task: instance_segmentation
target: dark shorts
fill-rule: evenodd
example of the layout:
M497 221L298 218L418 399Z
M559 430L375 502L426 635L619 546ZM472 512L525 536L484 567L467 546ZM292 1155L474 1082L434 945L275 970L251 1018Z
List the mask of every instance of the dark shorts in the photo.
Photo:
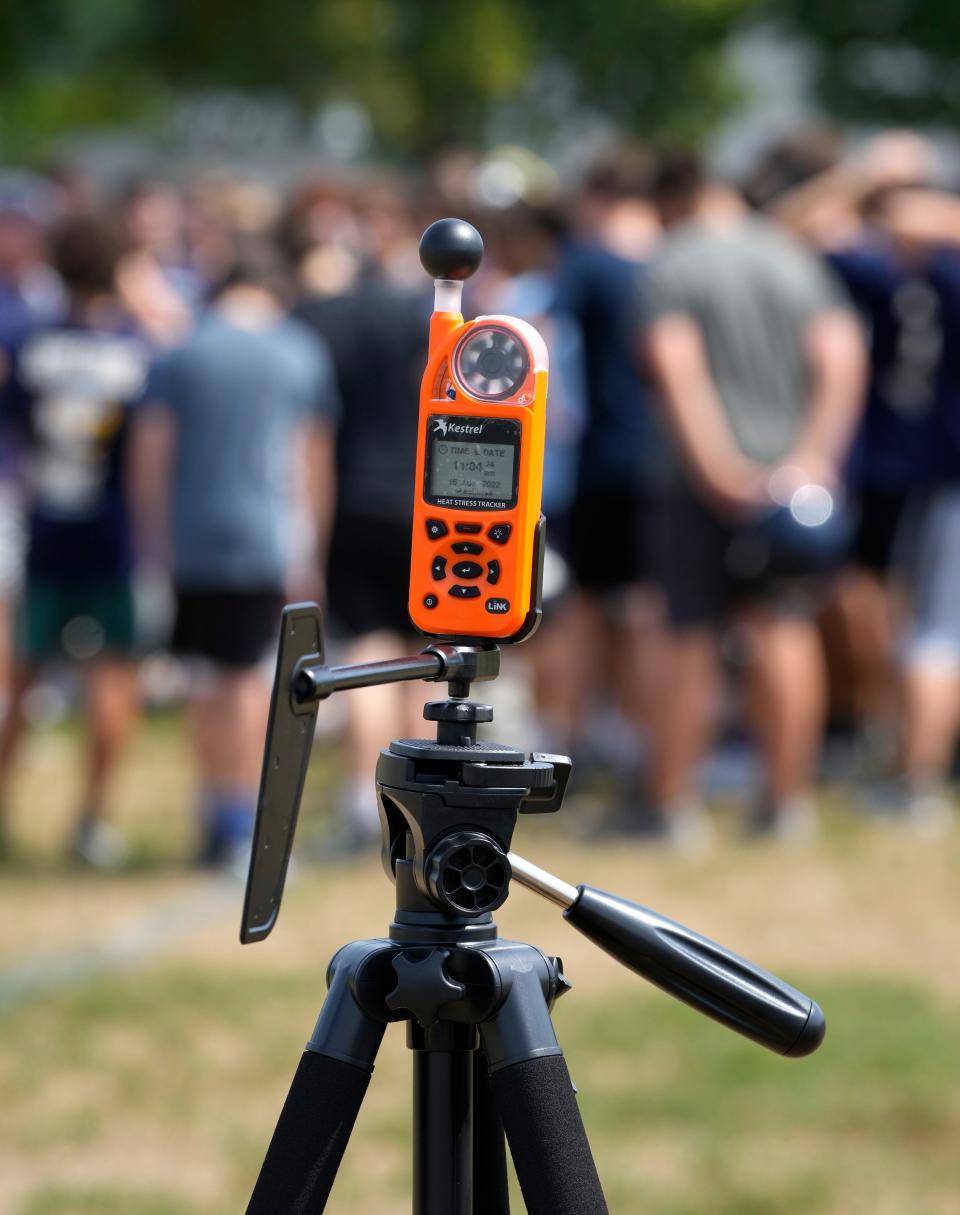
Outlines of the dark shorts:
M737 608L760 602L794 614L808 614L814 610L822 579L814 575L772 576L756 559L756 531L749 526L732 525L717 517L696 496L680 492L656 498L650 508L648 537L651 575L664 595L669 620L677 629L719 625Z
M128 657L133 649L135 637L135 618L133 594L129 583L125 580L86 584L78 584L29 578L25 586L18 610L17 629L17 650L26 662L32 663L55 657L67 657L80 661L107 656Z
M176 616L171 645L172 652L180 656L202 658L224 667L240 668L256 666L275 650L284 600L283 592L274 588L247 590L211 590L177 588Z
M375 632L387 630L402 635L416 634L407 612L411 551L411 522L373 518L356 515L339 515L334 524L327 571L327 595L332 627L338 637L352 640Z
M856 565L879 574L886 574L893 565L897 538L911 494L905 491L886 492L874 490L862 490L857 501L857 526L853 544L853 558Z
M647 498L637 491L581 491L574 502L569 515L569 560L578 584L586 590L599 593L616 591L646 580L648 575L644 534Z

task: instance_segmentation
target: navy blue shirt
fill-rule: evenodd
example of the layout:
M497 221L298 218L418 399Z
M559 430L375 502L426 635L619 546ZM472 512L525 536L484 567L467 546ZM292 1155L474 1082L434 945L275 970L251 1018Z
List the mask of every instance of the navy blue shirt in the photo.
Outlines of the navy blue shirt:
M651 420L646 391L635 362L633 349L637 308L637 266L595 245L570 241L565 244L557 271L555 308L578 322L582 335L587 411L587 421L580 452L579 489L634 490L641 488L651 437Z
M831 254L829 260L841 277L867 324L870 346L870 378L865 412L849 459L849 481L854 488L897 493L960 478L960 305L960 251L936 250L921 261L908 261L878 241Z
M27 572L31 577L71 582L123 580L132 568L132 540L125 495L123 466L130 411L141 400L149 359L147 345L123 325L101 328L67 320L28 329L10 349L10 376L3 391L2 406L5 419L21 430L26 445L28 497L28 535Z

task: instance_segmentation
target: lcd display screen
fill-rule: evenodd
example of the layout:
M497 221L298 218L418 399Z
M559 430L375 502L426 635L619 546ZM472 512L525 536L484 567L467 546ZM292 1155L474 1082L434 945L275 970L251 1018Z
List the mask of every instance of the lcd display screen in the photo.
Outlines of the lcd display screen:
M429 496L433 499L472 499L503 502L515 500L515 467L517 447L512 443L474 441L466 442L444 437L433 438L430 459Z

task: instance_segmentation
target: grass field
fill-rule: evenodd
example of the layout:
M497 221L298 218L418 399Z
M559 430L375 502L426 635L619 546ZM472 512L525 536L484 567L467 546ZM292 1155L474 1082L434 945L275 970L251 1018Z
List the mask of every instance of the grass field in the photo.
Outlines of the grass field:
M591 845L576 839L576 798L559 821L522 821L515 848L571 881L585 880L644 902L716 938L811 991L825 1007L829 1029L823 1050L808 1060L784 1061L738 1039L626 974L570 930L548 905L519 889L498 915L502 933L562 955L575 989L557 1006L555 1018L613 1212L659 1215L952 1215L960 1212L960 832L936 843L855 819L833 803L825 843L802 854L738 845L724 823L724 842L709 859L685 860L628 845ZM177 721L154 723L140 734L117 792L118 816L138 845L137 870L109 879L74 872L59 859L71 807L70 771L77 742L70 730L40 734L30 742L10 809L15 852L0 876L0 1203L1 1215L223 1215L243 1210L286 1088L323 996L325 964L340 942L385 932L393 894L374 857L335 869L301 865L271 940L245 950L237 942L240 888L191 875L178 864L190 845L189 783ZM387 1038L329 1210L369 1215L409 1210L409 1061L400 1029ZM321 755L308 792L303 845L324 832L325 765Z

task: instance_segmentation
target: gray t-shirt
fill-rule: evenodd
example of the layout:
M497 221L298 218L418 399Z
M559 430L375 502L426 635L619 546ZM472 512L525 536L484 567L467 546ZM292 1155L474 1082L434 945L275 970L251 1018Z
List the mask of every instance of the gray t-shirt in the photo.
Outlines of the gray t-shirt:
M298 428L312 417L335 422L340 408L331 360L319 339L297 321L285 320L265 330L240 329L213 312L203 318L192 336L182 345L160 357L151 371L147 399L165 405L175 417L177 433L172 492L174 575L178 585L192 589L281 589L287 572L292 548L295 443Z
M819 258L775 225L759 217L750 216L726 226L691 222L669 233L641 285L642 313L645 324L671 314L685 314L697 323L704 339L711 372L735 441L744 454L761 462L773 462L786 454L797 440L809 406L809 368L804 349L805 326L819 313L847 304L842 287Z

